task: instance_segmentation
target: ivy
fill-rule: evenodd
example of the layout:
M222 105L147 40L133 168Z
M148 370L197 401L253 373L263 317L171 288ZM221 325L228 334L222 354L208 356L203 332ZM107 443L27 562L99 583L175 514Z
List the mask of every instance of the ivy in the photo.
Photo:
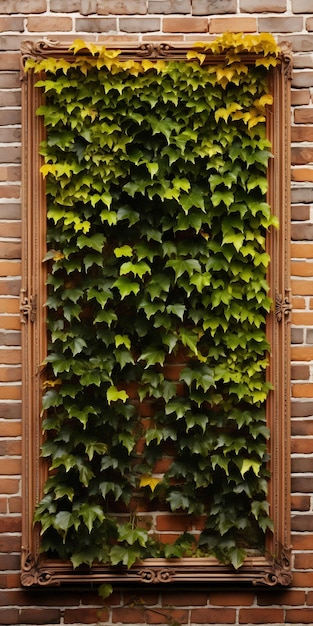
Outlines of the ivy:
M120 60L118 52L80 41L73 43L73 61L57 58L28 62L28 67L46 74L36 85L46 93L45 102L38 110L48 131L41 147L48 199L47 306L49 344L43 400L44 455L51 471L34 519L41 524L43 551L71 560L74 566L97 561L130 567L138 558L212 554L237 568L243 563L247 548L264 546L264 533L271 528L267 502L268 460L265 403L270 386L266 379L268 346L265 333L266 318L271 307L266 276L270 259L265 247L266 231L275 224L266 200L267 168L271 147L266 135L266 108L273 100L268 88L268 69L278 63L278 51L271 35L225 35L207 44L197 44L184 61ZM173 545L166 544L139 512L143 504L160 510L186 513L202 520L202 531L182 534ZM168 459L168 469L158 473L158 461ZM182 365L177 379L170 374L174 363ZM223 55L220 63L210 65L211 54ZM144 418L144 407L150 407L151 417Z

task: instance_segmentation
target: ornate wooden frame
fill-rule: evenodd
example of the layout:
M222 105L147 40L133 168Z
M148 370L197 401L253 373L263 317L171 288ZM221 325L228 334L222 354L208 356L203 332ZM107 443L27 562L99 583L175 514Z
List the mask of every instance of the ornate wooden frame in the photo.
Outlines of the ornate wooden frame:
M287 45L283 47L280 65L270 72L271 88L275 101L268 113L268 135L272 142L273 157L270 161L268 170L269 186L269 201L281 227L269 234L267 244L271 259L269 278L272 298L276 305L268 320L268 338L272 347L268 375L274 386L267 403L268 422L271 430L270 449L270 464L271 478L269 492L270 513L274 523L274 533L267 536L266 543L266 556L249 556L237 572L232 566L221 565L214 558L150 559L129 568L96 565L91 568L81 567L74 571L69 562L48 559L40 550L40 536L32 521L34 508L40 497L45 479L45 473L40 457L41 433L40 421L42 364L46 354L45 301L45 271L42 262L45 253L46 205L44 181L40 174L39 144L44 135L43 122L35 113L42 100L41 90L33 87L38 78L32 71L24 73L25 58L72 57L66 44L45 40L37 43L26 42L22 45L23 143L23 266L20 310L23 342L23 481L22 582L24 586L98 582L135 583L247 583L266 586L287 585L291 582L290 539L290 464L289 455L290 377L289 373L290 355L290 337L289 240L290 170L289 149L291 54ZM121 58L143 58L184 59L188 48L184 45L146 43L142 45L133 44L111 46L122 50ZM208 63L217 63L222 57L212 56ZM253 59L247 55L245 60Z

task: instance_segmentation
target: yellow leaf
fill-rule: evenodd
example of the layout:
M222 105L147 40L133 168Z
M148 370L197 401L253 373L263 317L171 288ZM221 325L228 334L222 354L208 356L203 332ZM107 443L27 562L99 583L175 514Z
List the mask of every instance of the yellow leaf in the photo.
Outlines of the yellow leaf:
M161 478L154 477L147 475L143 475L140 480L139 488L148 486L151 490L153 493L155 489L161 480Z
M50 173L54 175L56 175L57 170L55 165L48 163L50 164L45 164L41 166L40 171L43 175L45 177Z
M43 382L43 388L53 388L56 386L61 384L62 382L62 380L58 378L54 380L47 380Z
M205 60L206 58L206 55L202 53L194 51L195 50L189 50L186 55L188 60L194 59L198 59L200 62L201 65Z
M65 259L65 255L60 251L55 251L55 252L52 258L53 258L54 261L58 261L63 259L64 257Z

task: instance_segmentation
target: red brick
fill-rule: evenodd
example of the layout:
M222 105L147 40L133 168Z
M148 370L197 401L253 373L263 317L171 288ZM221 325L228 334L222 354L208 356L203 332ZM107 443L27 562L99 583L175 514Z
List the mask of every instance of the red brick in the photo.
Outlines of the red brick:
M294 119L296 123L302 123L307 124L305 123L312 124L313 122L313 107L311 108L296 108L294 112ZM313 71L312 74L313 76Z
M0 458L0 474L5 475L19 475L21 472L21 462L19 459L5 458Z
M313 182L313 168L309 167L305 168L293 168L291 172L291 179L295 181L304 182Z
M5 280L0 278L0 295L12 295L18 296L20 292L21 283L20 279L9 279Z
M21 362L21 352L20 348L16 347L14 349L0 348L0 362L3 364L20 364Z
M292 89L291 94L291 102L292 106L309 104L310 102L310 91L307 89L300 89L302 90L296 89Z
M72 608L65 609L64 616L64 623L71 624L76 624L81 621L84 624L97 624L100 622L107 621L107 609L84 607L79 607L81 608L71 609Z
M20 552L21 546L21 541L19 536L12 535L8 534L2 534L4 535L0 535L0 552Z
M257 32L257 22L255 18L243 17L228 17L226 18L211 18L209 26L209 32L212 33L235 32Z
M307 147L295 147L291 149L291 158L292 164L297 165L305 164L313 162L313 148Z
M293 438L291 444L291 449L292 453L306 454L313 453L313 439L303 438Z
M1 51L0 60L0 70L6 70L4 71L13 70L19 70L20 64L20 53L18 52L13 52ZM20 0L18 0L18 1L20 5Z
M19 259L21 256L21 245L20 243L10 242L3 242L3 240L0 244L0 255L1 259ZM1 187L0 190L1 192Z
M239 613L239 623L242 624L250 623L253 624L277 623L284 624L284 610L281 608L274 608L257 608L241 609Z
M298 510L305 511L309 511L310 509L310 497L308 496L300 496L292 495L291 498L291 509L294 511L300 511Z
M313 348L310 346L294 346L291 348L291 352L292 360L299 361L308 361L313 360Z
M160 609L146 609L145 613L146 619L146 624L168 624L170 619L176 624L184 624L188 623L188 611L183 609L179 609L171 608L169 616L168 611Z
M169 515L165 514L166 515L158 515L156 521L156 530L175 531L186 531L191 528L192 524L192 520L190 516L182 515L177 515L173 514Z
M313 609L305 608L307 609L304 608L300 609L287 609L286 612L286 622L300 624L298 623L307 624L312 624L313 618Z
M305 605L305 591L295 591L291 589L281 590L276 589L274 595L270 592L265 591L260 593L258 590L257 599L257 604L260 606L271 606L272 604L279 605Z
M17 479L5 478L1 478L0 476L0 493L5 494L15 494L19 491L20 485L20 481Z
M0 260L0 277L3 276L19 276L21 273L21 262L20 260L16 260L8 261Z
M197 624L233 624L236 620L236 610L232 608L201 608L197 609L191 609L191 622Z
M171 606L206 606L208 602L208 596L207 592L203 591L193 591L187 594L183 594L179 591L169 591L162 594L162 603L164 607ZM146 602L146 596L145 598L145 604ZM157 604L157 601L154 603Z
M304 398L313 398L313 383L295 383L293 384L292 385L292 395L293 397Z
M19 517L7 516L9 517L4 518L0 515L0 533L9 533L20 532L21 530L21 518Z
M21 170L20 166L16 165L6 166L8 165L0 165L0 182L11 181L19 181L21 178Z
M61 613L60 609L50 608L49 609L45 608L44 609L38 608L22 608L20 611L20 624L32 624L30 625L38 624L59 624L60 622Z
M5 455L14 456L20 456L21 454L21 441L16 439L12 440L8 440L1 438L0 439L0 456L7 456Z
M147 623L146 621L145 612L143 608L118 607L112 609L112 622L115 623L138 624L142 624Z
M312 570L313 564L313 553L311 552L312 553L306 552L308 553L302 553L300 554L298 553L294 555L294 565L295 569L299 569ZM310 591L307 598L306 604L311 605L313 604L313 591Z
M294 380L305 380L309 378L310 374L310 369L308 365L292 365L291 370L291 379Z
M209 593L209 600L211 606L228 606L226 607L235 606L249 606L253 604L255 599L255 592L246 592L238 591L234 592L226 590L224 591L218 591Z
M9 608L5 609L0 609L0 624L2 624L6 626L11 625L15 625L19 623L19 610L15 608Z

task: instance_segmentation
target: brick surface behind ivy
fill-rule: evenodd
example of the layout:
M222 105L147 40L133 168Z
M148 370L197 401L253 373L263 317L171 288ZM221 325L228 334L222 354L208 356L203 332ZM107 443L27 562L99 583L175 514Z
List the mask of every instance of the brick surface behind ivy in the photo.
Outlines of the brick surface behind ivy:
M312 193L313 159L313 0L151 0L6 0L2 0L0 10L0 333L0 624L12 625L23 624L115 624L168 623L168 615L182 624L305 624L313 624L313 532L312 523L313 389L313 197ZM20 556L21 500L20 468L21 464L21 326L18 308L21 268L21 212L20 201L21 129L19 51L22 40L49 37L71 42L78 35L93 41L129 40L136 42L151 40L190 41L208 37L225 30L239 30L249 32L271 30L280 42L290 40L294 53L294 72L292 96L292 171L293 191L292 224L292 284L293 288L292 339L292 451L292 493L294 569L294 582L290 589L211 590L188 586L183 592L164 587L161 591L145 587L137 591L149 611L133 605L133 591L116 590L106 604L105 611L95 590L42 588L38 592L21 589L19 581Z

